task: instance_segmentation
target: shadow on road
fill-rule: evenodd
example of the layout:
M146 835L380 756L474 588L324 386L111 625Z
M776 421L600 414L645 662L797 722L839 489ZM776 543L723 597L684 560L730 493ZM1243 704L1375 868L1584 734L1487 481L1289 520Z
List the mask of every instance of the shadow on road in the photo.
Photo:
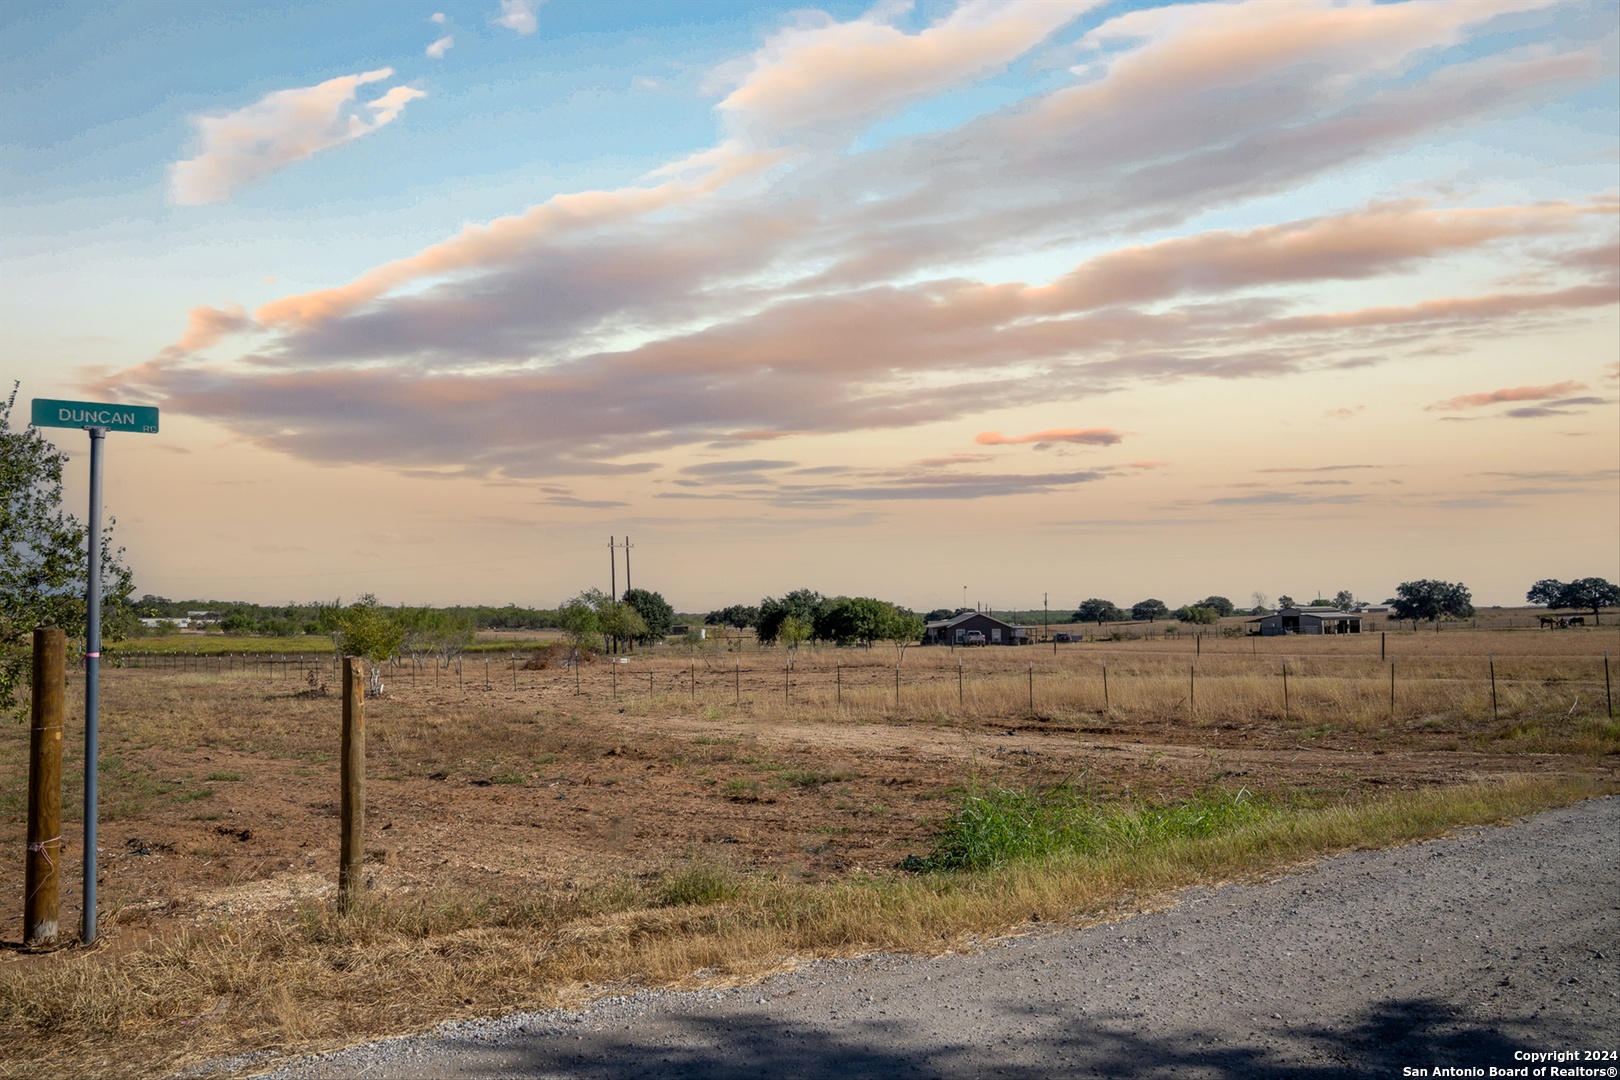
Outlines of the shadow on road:
M1044 1078L1056 1075L1092 1075L1123 1078L1173 1075L1258 1080L1357 1080L1370 1076L1401 1076L1403 1067L1515 1065L1514 1051L1552 1047L1558 1033L1537 1034L1536 1045L1509 1036L1438 1001L1419 998L1387 1001L1358 1019L1331 1026L1275 1025L1252 1037L1202 1031L1121 1032L1126 1021L1068 1023L1067 1030L1017 1038L997 1037L987 1045L968 1041L926 1051L912 1049L909 1026L893 1022L857 1022L836 1033L754 1017L666 1016L658 1026L679 1025L686 1041L705 1045L674 1048L636 1039L634 1034L583 1033L580 1042L554 1030L508 1047L501 1056L501 1075L583 1077L700 1077L718 1080L769 1077L839 1080L855 1077L879 1078L981 1076ZM1025 1026L1057 1028L1065 1022L1056 1008L1026 1010ZM464 1048L475 1055L483 1048L470 1043Z

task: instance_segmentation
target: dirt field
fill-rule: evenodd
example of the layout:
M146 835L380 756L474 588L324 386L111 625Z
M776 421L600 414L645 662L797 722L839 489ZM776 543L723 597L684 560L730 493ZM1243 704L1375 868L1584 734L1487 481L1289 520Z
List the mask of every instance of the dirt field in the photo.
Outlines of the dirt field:
M1082 783L1105 798L1166 797L1219 785L1304 801L1516 775L1620 775L1620 726L1605 717L1603 652L1620 653L1620 635L1608 626L1574 631L1447 631L1317 639L1166 638L1045 648L907 649L896 676L896 650L801 649L790 670L782 651L660 650L568 668L521 669L504 653L446 669L392 669L383 696L368 702L368 864L371 888L390 895L460 884L483 894L586 886L625 875L651 876L694 854L793 881L888 872L908 853L925 853L955 794L971 786ZM219 913L269 909L328 895L336 881L339 701L331 659L305 662L110 668L103 678L101 876L104 932L114 950ZM70 703L63 924L77 925L81 704ZM23 846L27 727L14 724L0 736L5 842ZM21 939L21 856L4 883L4 938ZM1498 677L1494 719L1488 668Z

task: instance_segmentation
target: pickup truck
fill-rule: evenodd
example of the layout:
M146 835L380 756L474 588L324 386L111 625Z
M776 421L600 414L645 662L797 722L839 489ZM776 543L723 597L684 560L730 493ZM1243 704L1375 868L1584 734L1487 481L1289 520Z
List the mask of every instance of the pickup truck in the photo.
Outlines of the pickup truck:
M987 645L987 639L982 631L974 630L970 630L965 633L962 641L963 646L982 646Z

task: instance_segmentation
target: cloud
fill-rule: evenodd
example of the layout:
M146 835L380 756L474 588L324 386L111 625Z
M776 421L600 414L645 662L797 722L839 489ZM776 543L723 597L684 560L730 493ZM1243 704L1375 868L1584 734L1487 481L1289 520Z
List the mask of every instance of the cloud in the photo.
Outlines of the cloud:
M1460 395L1425 407L1426 411L1453 411L1509 402L1541 400L1560 397L1572 391L1588 389L1586 384L1573 381L1564 381L1558 383L1538 386L1530 385L1508 388L1487 392Z
M521 36L534 34L539 29L536 12L543 0L500 0L501 14L492 20L493 24L509 29Z
M448 19L445 13L441 12L436 12L429 16L429 21L439 25L445 25Z
M1154 460L1143 460L1127 463L1128 468L1143 470L1150 470L1169 466L1169 462Z
M710 84L736 83L717 107L732 131L767 146L783 133L801 136L809 129L845 130L852 121L868 121L904 104L999 70L1101 0L968 0L924 30L909 34L892 23L906 7L882 3L857 19L840 22L820 12L801 12L798 23L774 34L745 64L729 66L716 73Z
M1384 468L1384 466L1365 464L1339 464L1333 465L1306 467L1274 467L1259 469L1255 472L1266 474L1309 473L1332 472L1354 470L1374 470Z
M1094 415L1096 398L1173 382L1273 378L1381 364L1413 364L1505 334L1576 327L1618 299L1613 272L1587 253L1614 230L1614 198L1475 207L1386 198L1293 220L1260 219L1240 228L1187 228L1192 216L1299 203L1294 193L1340 170L1373 164L1422 138L1540 103L1602 70L1589 46L1549 35L1507 50L1487 20L1532 4L1470 6L1247 2L1118 14L1085 38L1076 73L1050 72L1020 99L986 108L949 94L1052 42L1078 6L968 3L913 31L888 7L845 21L808 14L727 69L713 144L602 190L539 194L535 205L258 309L199 308L181 343L108 382L162 399L167 408L216 419L255 442L308 460L515 480L654 472L680 450L761 453L763 441L969 422L996 409L1062 403L1070 415ZM849 488L985 490L967 458L926 460L963 471L926 482L856 470L807 487L806 500ZM784 498L783 477L745 463L707 462L719 471L669 474L670 483L725 484L745 498ZM1116 445L1123 433L1104 428L981 435L980 445ZM870 125L909 104L945 101L929 131L899 137ZM1512 286L1477 287L1478 267L1521 266L1528 257L1547 272ZM1059 273L1015 281L987 270L1075 252ZM231 332L256 332L235 356L194 355ZM1409 296L1401 305L1347 305L1359 294Z
M177 351L190 352L207 348L215 344L224 336L245 330L252 326L252 320L240 305L231 304L221 308L203 306L191 309L188 313L188 326L174 347Z
M1352 407L1342 407L1326 411L1323 416L1330 419L1347 420L1366 409L1366 405L1359 405Z
M750 474L768 470L777 470L791 468L798 463L792 461L756 459L752 460L702 463L684 467L678 471L684 474L699 476L722 477L734 474Z
M1288 491L1272 491L1248 495L1223 497L1209 500L1209 505L1222 506L1256 506L1279 505L1287 506L1310 505L1345 505L1363 502L1367 496L1350 494L1336 495L1318 495Z
M383 69L331 79L314 86L272 92L251 105L223 115L192 117L199 133L200 151L196 157L174 163L170 170L171 198L178 205L197 205L226 201L238 190L294 162L376 131L398 118L408 101L425 96L425 92L401 84L368 102L354 105L359 87L391 78L393 69Z
M1067 443L1104 446L1115 445L1123 440L1125 434L1111 428L1051 429L1023 435L1006 436L998 432L984 432L977 435L974 441L982 445L1011 445L1057 443Z
M434 59L442 59L447 51L454 45L454 35L446 35L437 39L425 48L424 52L427 57Z

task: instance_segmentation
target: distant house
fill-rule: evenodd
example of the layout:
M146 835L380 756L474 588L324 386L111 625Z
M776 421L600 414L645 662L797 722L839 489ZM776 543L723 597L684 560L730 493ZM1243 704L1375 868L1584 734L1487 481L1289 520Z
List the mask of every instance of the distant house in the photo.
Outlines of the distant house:
M969 631L978 631L982 633L986 642L991 645L1031 644L1030 628L1014 625L981 612L965 612L951 618L927 623L922 644L961 645Z
M1360 612L1348 612L1329 606L1307 606L1303 607L1286 607L1273 614L1249 620L1250 624L1258 624L1254 632L1262 636L1279 636L1289 634L1321 635L1326 634L1358 634L1363 631L1361 627L1363 616Z

